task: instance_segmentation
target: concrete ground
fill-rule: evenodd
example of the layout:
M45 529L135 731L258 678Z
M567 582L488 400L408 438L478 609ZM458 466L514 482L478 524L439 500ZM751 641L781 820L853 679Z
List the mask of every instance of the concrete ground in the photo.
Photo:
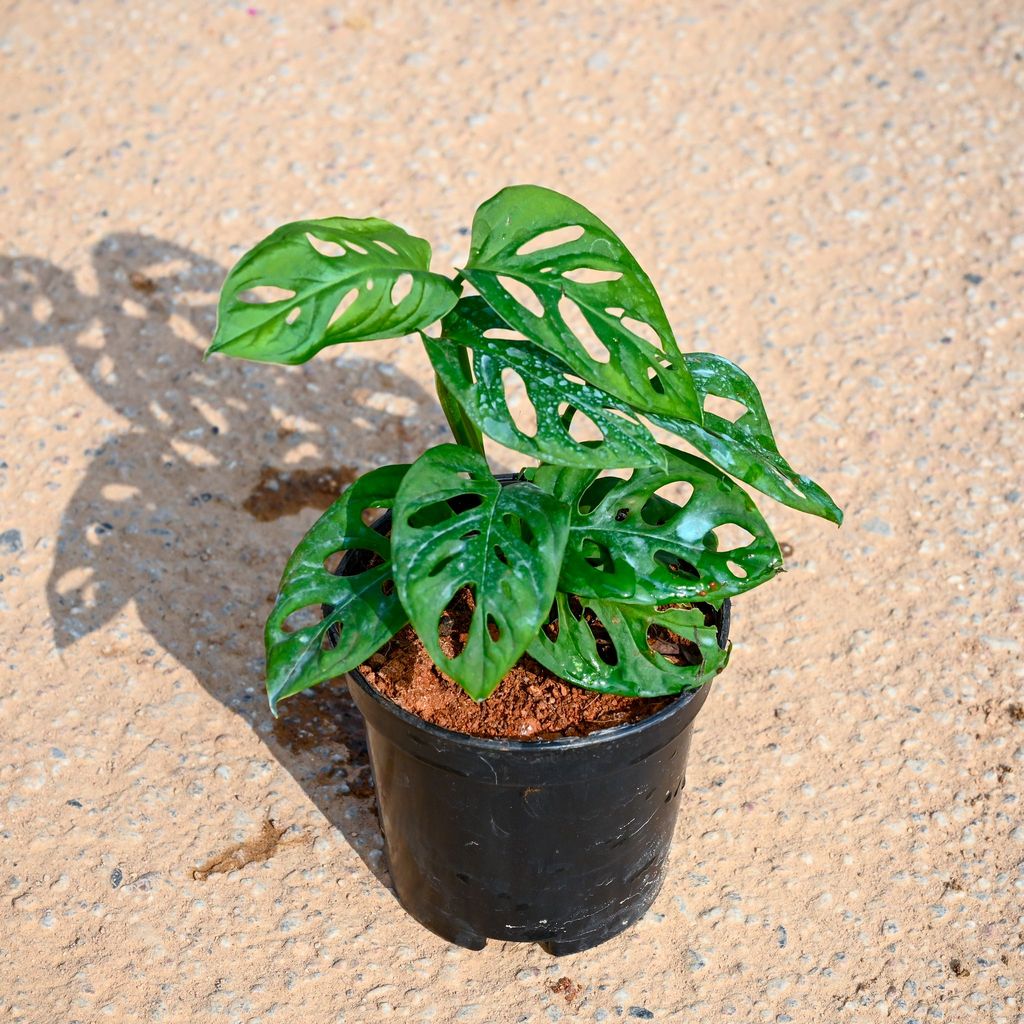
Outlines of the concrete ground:
M1014 1L712 4L585 3L132 3L23 0L0 14L0 638L0 1020L35 1024L164 1021L297 1022L456 1021L1024 1022L1024 668L1022 662L1024 155L1024 10ZM509 182L538 182L572 194L613 224L653 277L683 344L740 359L759 383L786 456L829 489L848 513L842 530L762 502L791 555L790 572L736 604L733 661L699 718L669 880L650 914L632 931L592 952L554 962L538 949L494 943L478 954L447 946L407 918L387 887L359 728L337 688L299 699L275 726L262 698L260 629L286 555L317 513L310 503L354 471L410 458L445 435L424 356L412 339L335 350L296 370L198 359L213 327L213 299L227 265L277 223L305 216L382 215L433 241L439 270L460 264L474 206Z

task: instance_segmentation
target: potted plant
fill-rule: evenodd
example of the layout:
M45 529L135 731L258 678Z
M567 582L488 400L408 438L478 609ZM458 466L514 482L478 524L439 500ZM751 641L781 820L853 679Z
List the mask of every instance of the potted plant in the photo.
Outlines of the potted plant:
M285 224L247 253L227 275L210 353L297 365L329 345L419 334L436 375L437 394L455 441L426 450L413 464L373 469L348 487L303 538L288 562L265 633L269 705L347 672L353 698L364 714L390 871L401 904L426 926L458 945L481 949L487 937L539 942L553 954L580 951L614 935L643 915L660 888L684 777L692 722L728 657L728 600L779 573L782 554L764 518L734 477L787 505L841 523L841 511L823 490L780 456L757 389L742 369L716 354L681 352L652 283L613 231L581 205L550 189L515 185L496 194L474 216L469 261L452 279L429 270L430 245L383 220L334 218ZM485 458L484 437L537 461L515 476L496 477ZM526 422L510 397L510 380L523 388L534 418ZM714 411L716 398L739 404L738 419ZM662 491L686 488L685 501Z

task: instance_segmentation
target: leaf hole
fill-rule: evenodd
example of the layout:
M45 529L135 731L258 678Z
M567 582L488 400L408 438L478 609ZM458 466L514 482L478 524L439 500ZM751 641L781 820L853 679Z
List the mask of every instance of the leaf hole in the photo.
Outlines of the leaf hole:
M284 633L293 633L299 630L315 626L322 621L320 605L308 605L289 613L281 626Z
M581 377L577 375L569 373L563 374L565 380L571 384L582 386L586 386L586 381Z
M352 288L342 297L331 316L327 326L329 328L337 321L342 318L358 297L359 293L358 288Z
M401 273L393 284L390 295L391 304L396 306L411 293L413 282L413 276L409 273Z
M568 428L569 435L579 443L603 440L604 435L591 418L584 413L577 409L572 422Z
M441 500L415 510L408 518L408 525L416 530L436 525L453 517L455 513L447 501Z
M289 300L296 296L296 291L271 285L258 285L240 292L237 296L237 300L246 304L267 304Z
M559 299L558 310L567 328L571 331L587 354L598 363L610 363L610 351L587 319L584 313L574 301L564 295Z
M464 494L458 495L448 500L448 504L454 513L461 514L481 506L483 502L483 498L480 494L471 492Z
M605 312L609 314L614 317L621 318L625 311L624 307L606 307Z
M701 578L699 570L694 565L683 558L666 550L657 550L654 555L654 562L665 567L670 572L675 575L696 580Z
M615 571L615 564L613 555L608 547L588 537L581 543L581 556L590 566L600 572L613 575Z
M375 239L374 242L377 246L393 255L397 256L399 255L398 250L385 241L379 239Z
M653 326L643 321L627 316L622 316L621 321L622 325L634 335L649 342L653 346L660 349L662 348L662 340L657 333Z
M368 251L365 247L348 239L347 238L345 243L348 248L362 255L367 255Z
M578 240L584 233L584 227L577 225L571 225L550 230L537 235L520 246L516 254L520 256L529 255L543 250L565 245Z
M538 429L536 411L530 400L522 376L514 369L505 366L500 374L506 406L517 430L526 437L531 438L535 437Z
M575 593L568 596L567 604L570 613L576 621L580 621L583 617L584 611L582 603L579 597Z
M327 555L323 561L323 566L326 571L332 575L336 574L336 572L344 555L344 551L336 551Z
M608 666L616 666L619 660L616 648L604 624L592 610L587 609L585 620L594 638L598 657Z
M733 575L740 579L744 579L747 578L748 574L745 568L737 562L731 560L726 563L728 568Z
M525 336L520 332L507 328L490 328L482 333L485 338L496 340L504 340L522 342L526 340Z
M454 659L459 657L465 650L476 604L475 591L471 584L460 588L454 595L440 616L438 624L438 641L442 651L448 657Z
M748 412L748 408L741 402L717 395L707 394L704 400L703 406L705 412L722 418L730 422L735 422Z
M294 307L288 314L285 319L285 322L289 325L293 325L299 318L302 311L302 307Z
M496 544L494 548L495 557L503 564L507 566L511 564L509 558L501 547Z
M526 521L520 517L511 513L505 513L502 517L503 524L513 535L517 536L527 545L533 545L535 538L534 532Z
M542 317L545 311L543 306L533 289L514 278L499 275L497 279L502 288L520 305L537 317Z
M394 580L389 578L383 581L380 588L383 596L390 596L394 593L395 587Z
M307 232L306 237L312 248L322 255L329 258L337 258L346 255L345 248L336 242L319 238L311 233Z
M698 646L691 641L687 640L660 624L655 623L649 626L646 637L648 646L652 652L658 655L676 666L689 666L700 665L703 660Z
M370 526L374 526L381 517L386 514L389 510L383 507L375 506L366 506L359 514L364 525Z
M613 488L632 474L632 470L612 470L594 480L582 493L577 504L577 509L581 515L588 515L594 512Z
M667 494L663 495L662 490L657 491L646 500L640 511L640 518L647 524L653 526L660 526L667 522L681 510L691 499L694 493L694 488L693 484L683 481L671 487L671 499Z
M486 628L491 641L496 643L500 640L501 632L497 622L494 616L489 613L486 618Z
M717 543L715 550L722 552L732 551L746 547L756 540L754 534L742 527L734 523L728 523L713 528L710 532L715 536Z
M564 271L561 276L566 279L581 284L591 284L611 282L621 279L623 275L621 271L601 270L589 267L582 267L571 270Z
M449 554L432 565L428 574L428 578L435 578L443 574L455 560L459 558L461 554L460 550Z

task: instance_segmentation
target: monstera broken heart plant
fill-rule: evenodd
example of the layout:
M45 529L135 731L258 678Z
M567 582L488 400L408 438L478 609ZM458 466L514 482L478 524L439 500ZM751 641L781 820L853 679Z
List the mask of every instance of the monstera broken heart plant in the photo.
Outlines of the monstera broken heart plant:
M284 364L302 363L326 346L419 334L436 376L437 394L456 442L427 449L414 463L373 469L350 486L305 535L288 562L266 629L268 695L275 714L279 701L344 673L369 726L370 752L390 869L401 903L429 928L462 945L478 949L488 937L540 942L554 954L585 949L620 931L646 911L660 887L695 715L728 657L727 600L767 581L782 569L780 547L740 481L787 505L841 523L841 511L824 491L781 457L757 390L745 371L719 355L681 351L654 286L614 232L581 205L558 193L531 185L503 189L477 210L467 265L450 278L429 270L430 245L383 220L335 218L287 223L246 254L226 278L211 352ZM397 645L420 644L436 667L438 685L483 702L526 662L549 678L548 703L584 689L615 698L656 698L622 725L586 733L527 740L441 728L383 695L367 662ZM485 437L536 462L512 478L495 476L484 454ZM298 613L323 609L318 621L291 628ZM743 411L737 418L716 411L722 398Z

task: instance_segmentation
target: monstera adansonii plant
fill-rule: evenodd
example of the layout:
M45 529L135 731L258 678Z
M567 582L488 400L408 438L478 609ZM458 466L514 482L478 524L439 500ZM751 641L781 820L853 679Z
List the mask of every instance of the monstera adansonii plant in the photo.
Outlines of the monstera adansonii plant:
M779 452L758 391L745 371L718 354L682 352L650 280L614 232L580 204L548 188L514 185L483 204L474 218L468 262L452 278L430 271L430 245L385 220L336 217L285 224L243 256L225 280L211 352L284 365L302 363L326 346L419 334L434 370L438 397L455 441L428 449L414 463L373 469L348 487L307 533L288 561L266 629L267 687L272 711L282 699L358 667L409 622L438 667L476 700L485 699L525 652L565 681L601 692L656 697L696 689L723 668L729 653L718 646L711 608L768 580L782 569L781 549L740 481L789 506L841 524L842 513L823 488L793 470ZM463 648L450 657L438 642L441 617L459 596L473 612ZM510 482L496 479L484 453L484 437L537 462ZM692 656L682 659L662 654L664 630L685 643ZM339 575L330 568L340 552L359 552L358 570ZM390 529L373 528L373 516L390 509ZM288 628L308 608L318 613L313 623ZM741 413L733 419L717 412L716 397Z

